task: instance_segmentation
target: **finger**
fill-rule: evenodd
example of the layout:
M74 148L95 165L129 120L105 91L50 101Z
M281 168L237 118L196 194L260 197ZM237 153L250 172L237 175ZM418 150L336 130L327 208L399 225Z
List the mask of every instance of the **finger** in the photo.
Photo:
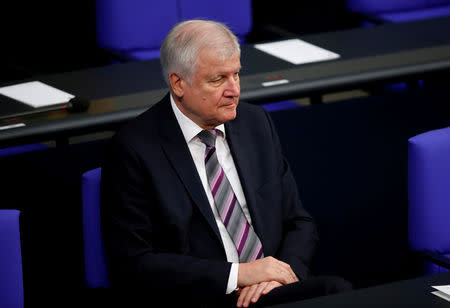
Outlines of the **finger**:
M251 299L252 304L253 303L256 303L259 299L262 294L262 291L271 283L267 282L262 282L264 283L260 283L257 288Z
M251 287L244 287L246 288L242 288L238 299L237 302L236 306L239 307L243 307L243 303L244 299L250 288Z
M267 284L265 288L263 289L262 294L263 295L265 295L272 291L274 289L283 285L276 281L271 281L271 282Z
M255 293L258 288L259 284L255 284L250 287L248 292L243 300L243 307L247 307L249 306L252 299Z

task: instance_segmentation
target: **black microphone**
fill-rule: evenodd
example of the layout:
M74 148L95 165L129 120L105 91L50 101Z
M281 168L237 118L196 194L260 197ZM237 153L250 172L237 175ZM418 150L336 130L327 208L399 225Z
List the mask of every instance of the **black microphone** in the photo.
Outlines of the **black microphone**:
M80 97L74 97L68 101L65 108L70 112L81 112L85 111L89 108L90 102L90 101L84 98Z

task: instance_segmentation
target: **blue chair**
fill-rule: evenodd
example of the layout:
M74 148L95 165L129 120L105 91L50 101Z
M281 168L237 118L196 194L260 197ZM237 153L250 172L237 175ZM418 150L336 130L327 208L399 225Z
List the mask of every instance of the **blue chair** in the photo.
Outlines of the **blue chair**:
M97 44L100 48L117 57L117 59L123 61L152 59L159 57L159 48L165 36L174 24L179 21L178 14L177 0L152 1L144 0L96 0L96 28Z
M250 33L252 26L252 12L251 1L245 0L232 0L222 1L200 0L178 0L178 4L180 9L180 15L179 17L180 21L199 18L204 19L210 19L225 23L239 39L241 43L245 43L247 35Z
M17 308L22 308L24 305L23 278L22 265L21 244L20 237L19 218L20 212L17 210L0 210L0 307Z
M408 140L408 196L409 202L408 225L409 242L413 251L418 251L425 260L424 274L430 274L440 272L450 268L450 127L426 132L413 137Z
M100 195L101 167L84 172L82 176L82 215L83 235L85 270L85 277L86 283L89 288L109 288L109 282L101 232L100 209Z
M371 0L346 0L347 10L358 15L362 18L363 24L377 24L393 22L403 22L431 18L446 16L450 15L450 0L397 0L393 1Z
M96 0L96 28L97 44L101 49L114 56L119 61L143 60L159 58L159 49L165 36L176 23L187 19L198 18L212 19L226 23L244 43L245 37L251 30L252 22L251 0L231 0L224 2L218 2L203 0L168 0L160 1L138 0Z

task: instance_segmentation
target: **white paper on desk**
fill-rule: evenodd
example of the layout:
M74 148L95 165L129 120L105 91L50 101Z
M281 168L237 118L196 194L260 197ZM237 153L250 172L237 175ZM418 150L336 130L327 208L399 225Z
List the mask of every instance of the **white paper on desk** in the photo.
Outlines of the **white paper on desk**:
M437 291L431 292L431 293L444 299L448 301L450 301L450 285L442 285L440 286L433 286L431 287L439 291Z
M268 43L259 44L255 44L255 48L279 58L297 65L298 64L302 64L314 62L330 60L335 59L340 57L340 55L309 43L299 39L290 39L288 40L280 41Z
M48 85L39 81L32 81L28 82L14 85L2 87L0 89L0 94L4 95L11 98L36 108L40 107L60 104L68 102L74 95L68 93Z

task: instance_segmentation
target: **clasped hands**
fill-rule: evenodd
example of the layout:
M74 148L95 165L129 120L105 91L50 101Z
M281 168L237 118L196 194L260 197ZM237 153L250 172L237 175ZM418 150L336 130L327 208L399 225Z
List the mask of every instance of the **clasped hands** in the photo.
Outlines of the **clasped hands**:
M235 292L239 297L237 301L237 307L248 307L252 303L256 303L261 295L267 294L277 287L299 281L297 277L291 268L290 265L270 256L247 263L240 263L238 273L238 285L239 289Z

